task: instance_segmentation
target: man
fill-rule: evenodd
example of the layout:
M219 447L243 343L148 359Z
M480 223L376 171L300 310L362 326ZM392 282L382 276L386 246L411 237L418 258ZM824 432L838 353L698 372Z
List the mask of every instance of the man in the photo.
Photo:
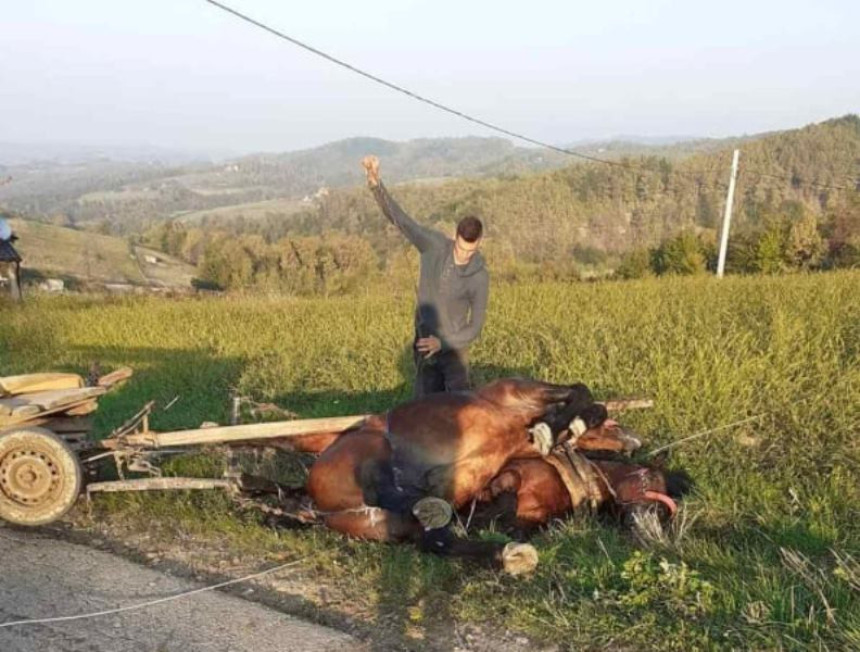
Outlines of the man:
M419 225L407 215L389 194L379 177L379 160L374 156L368 156L361 160L367 175L368 184L384 214L420 252L420 266L415 326L414 356L417 369L415 387L415 397L437 392L466 390L469 386L467 348L480 334L484 323L488 298L488 276L483 257L479 251L483 232L481 220L471 216L463 218L459 223L453 240L438 231Z

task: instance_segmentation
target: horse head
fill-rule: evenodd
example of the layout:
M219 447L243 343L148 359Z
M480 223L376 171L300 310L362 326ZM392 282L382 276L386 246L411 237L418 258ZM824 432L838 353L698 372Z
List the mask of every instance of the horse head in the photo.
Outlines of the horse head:
M649 512L657 514L661 523L665 523L675 516L678 510L676 501L691 490L693 483L685 471L666 471L663 460L658 460L649 465L604 461L595 461L612 493L612 510L626 523L630 523L637 517Z

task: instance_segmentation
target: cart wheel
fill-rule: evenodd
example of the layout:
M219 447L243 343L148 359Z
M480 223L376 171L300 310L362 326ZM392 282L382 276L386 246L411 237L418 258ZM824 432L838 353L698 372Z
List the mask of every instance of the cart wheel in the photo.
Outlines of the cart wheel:
M77 457L64 441L47 429L35 427L21 427L0 434L0 518L16 524L32 526L46 524L58 519L68 511L77 499L82 483L81 465Z

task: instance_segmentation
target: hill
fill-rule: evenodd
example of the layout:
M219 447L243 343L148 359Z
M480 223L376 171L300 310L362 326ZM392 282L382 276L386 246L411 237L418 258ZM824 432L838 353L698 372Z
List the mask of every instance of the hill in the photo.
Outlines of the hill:
M716 232L722 218L733 147L742 149L735 201L734 223L739 231L761 228L776 216L797 217L806 211L821 221L831 215L860 181L860 117L848 116L795 130L765 135L761 138L725 142L722 148L709 140L699 146L708 150L675 158L647 156L621 158L618 165L580 163L541 173L452 180L441 184L404 183L395 189L396 197L412 215L447 230L463 215L476 214L486 219L492 244L498 254L526 261L560 260L582 247L617 253L641 246L651 246L684 230ZM384 237L387 228L368 192L362 187L334 190L288 220L275 218L256 224L242 223L242 228L260 233L270 241L286 235L320 235L332 230L369 239L381 250L391 245ZM392 187L397 177L396 167L383 159L383 175Z
M14 233L21 239L15 245L22 257L25 279L37 280L46 277L57 277L73 282L104 284L109 283L164 287L189 287L194 273L194 268L165 254L131 246L121 238L13 218L10 222Z
M583 144L607 159L627 151L662 152L658 154L616 156L611 163L579 162L538 172L498 173L499 169L552 165L552 152L520 149L501 139L443 139L395 143L373 139L350 139L305 152L248 157L215 167L205 164L173 170L170 176L158 176L158 170L127 167L124 173L151 178L125 184L120 173L113 189L88 190L69 203L66 213L41 216L94 231L131 231L138 242L201 266L200 276L223 288L256 285L292 292L338 292L366 283L371 270L392 271L409 247L387 224L361 182L358 158L369 151L383 159L383 176L407 211L425 223L450 232L458 219L467 214L479 214L487 223L486 251L493 269L516 276L523 265L545 277L608 274L628 252L650 250L673 238L693 234L671 255L681 268L702 270L712 259L724 205L732 148L741 148L730 265L732 271L778 271L782 269L851 266L860 262L860 143L860 117L849 115L799 129L723 141L698 141L655 145L633 143L609 145ZM679 266L656 261L651 267L659 273ZM0 189L18 202L14 182ZM452 179L444 173L463 169L469 174ZM289 196L301 188L317 188L301 196ZM323 180L343 186L317 186Z
M276 154L257 154L215 163L191 160L168 152L107 150L99 157L100 150L74 150L75 156L58 149L54 158L27 158L19 144L0 163L0 173L13 177L13 182L0 189L0 202L11 209L41 219L47 218L78 226L106 223L114 233L125 234L138 231L147 223L188 213L277 199L299 199L323 189L358 185L362 179L358 160L370 152L385 159L390 182L521 174L569 166L571 157L551 150L519 147L502 138L428 138L398 143L374 138L352 138L301 151ZM624 156L657 155L677 159L718 147L722 141L696 140L687 142L652 145L628 141L571 144L572 149L591 155L616 159ZM43 152L35 147L33 155Z
M458 218L475 213L487 223L485 251L494 273L504 277L569 278L603 276L621 267L624 277L649 273L698 273L715 264L718 229L723 210L731 156L730 148L674 160L654 156L620 159L617 165L586 163L541 173L393 185L384 164L383 173L399 203L418 220L451 234ZM331 190L277 212L274 203L244 205L239 213L226 209L200 214L196 225L178 221L163 222L145 233L144 241L200 266L200 277L224 288L255 286L292 293L337 293L367 285L376 270L386 273L388 282L411 279L408 244L381 215L370 193L363 186ZM743 273L856 266L860 261L860 159L860 117L850 116L742 142L728 270ZM626 264L635 253L636 265Z

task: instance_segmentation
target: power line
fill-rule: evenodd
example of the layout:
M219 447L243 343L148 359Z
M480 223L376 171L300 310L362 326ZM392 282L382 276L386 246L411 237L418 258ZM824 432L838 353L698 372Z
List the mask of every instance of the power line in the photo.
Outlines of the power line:
M348 70L430 106L510 137L561 153L589 161L652 174L661 174L660 172L639 166L619 161L614 161L588 155L544 142L480 119L418 94L363 70L273 28L215 0L204 1L242 20ZM683 175L688 173L676 170Z
M759 179L764 178L770 178L789 182L792 186L800 185L804 185L824 189L846 191L851 191L860 189L860 179L857 183L857 187L853 188L846 186L839 186L804 180L800 177L762 173L754 171L750 173L757 175Z
M626 162L609 160L592 156L554 145L505 128L475 117L409 90L363 70L301 41L215 0L204 1L234 16L275 36L374 82L445 112L486 128L516 139L554 151L588 161L622 168L637 172L661 175L661 172ZM836 186L785 176L753 172L761 178L772 178L788 181L793 185L805 185L827 189L848 191L854 189L843 186ZM698 185L702 186L702 176L675 168L672 172L693 179ZM726 189L727 185L721 182L707 184L720 189Z

